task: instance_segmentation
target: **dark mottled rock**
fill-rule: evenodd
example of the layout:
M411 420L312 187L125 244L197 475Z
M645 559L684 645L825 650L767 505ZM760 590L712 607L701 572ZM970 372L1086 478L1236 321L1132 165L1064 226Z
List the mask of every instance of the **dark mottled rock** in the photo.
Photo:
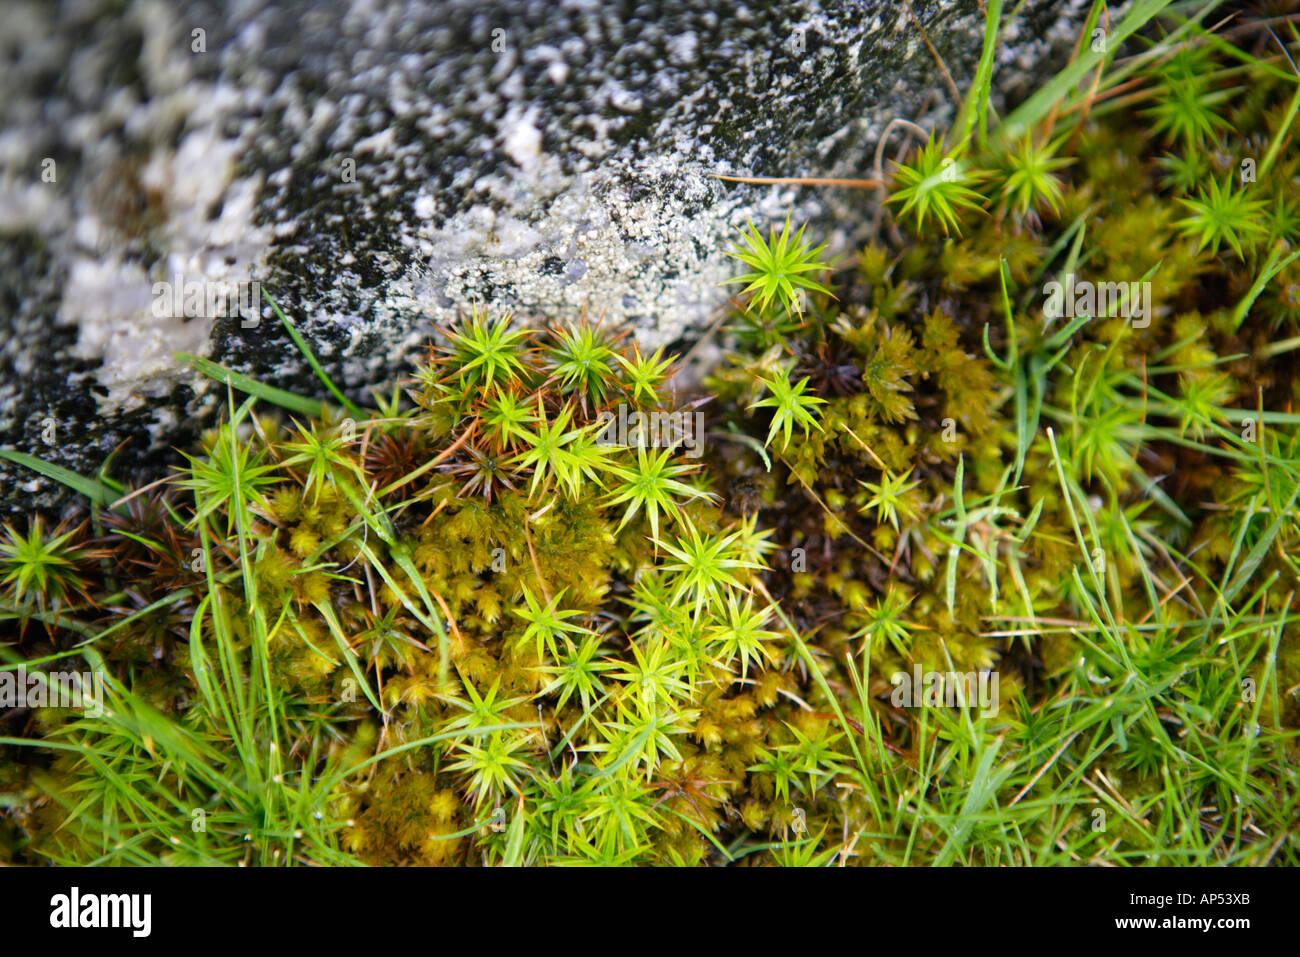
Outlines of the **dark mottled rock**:
M682 342L708 323L731 269L723 250L743 220L796 216L820 220L823 235L843 249L867 220L868 197L860 193L734 185L712 174L869 176L876 140L891 117L941 124L950 115L951 99L906 5L896 0L832 0L778 3L419 0L388 4L225 2L7 2L0 31L0 446L18 448L91 474L116 447L118 470L138 479L158 473L223 399L174 355L197 352L287 389L320 392L306 365L270 315L185 317L154 309L160 282L262 283L296 319L332 376L357 396L399 374L435 325L480 302L530 318L589 315L628 329L646 344ZM1006 26L996 81L1000 97L1021 97L1036 77L1058 68L1087 2L1030 0ZM979 55L983 20L974 0L912 0L917 20L963 88ZM52 483L0 462L0 501L9 510L58 504Z

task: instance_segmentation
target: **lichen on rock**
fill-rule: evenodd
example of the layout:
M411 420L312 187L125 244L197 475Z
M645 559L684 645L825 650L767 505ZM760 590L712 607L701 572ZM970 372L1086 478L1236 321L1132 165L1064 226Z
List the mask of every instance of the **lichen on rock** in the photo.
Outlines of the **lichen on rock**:
M356 396L396 376L434 329L474 304L512 310L525 320L581 313L628 331L644 346L684 342L706 328L726 294L726 244L746 219L833 220L832 250L848 248L863 215L831 192L721 182L715 175L869 175L877 140L891 117L941 124L951 113L951 99L921 31L959 82L971 76L981 48L982 16L974 0L897 4L890 0L723 5L710 0L670 0L650 9L628 5L573 6L517 0L414 0L373 10L316 2L295 7L147 0L126 6L15 4L0 28L0 45L23 53L5 73L0 144L0 227L9 248L0 262L5 338L0 355L0 442L91 473L124 441L116 462L130 473L151 474L210 415L215 390L174 354L197 353L284 388L316 389L308 369L268 310L254 326L225 316L160 317L149 311L157 282L261 283L292 315L331 374ZM998 92L1014 96L1072 42L1086 3L1027 2L1005 26ZM0 465L6 499L18 477ZM59 442L44 442L52 419Z

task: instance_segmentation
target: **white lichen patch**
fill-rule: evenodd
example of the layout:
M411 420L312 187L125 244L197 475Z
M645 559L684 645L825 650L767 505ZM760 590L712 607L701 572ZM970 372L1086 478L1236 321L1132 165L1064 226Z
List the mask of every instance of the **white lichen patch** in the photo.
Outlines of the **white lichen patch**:
M716 181L700 166L683 165L678 158L652 157L634 169L620 168L576 176L568 188L526 218L481 207L461 212L440 226L424 229L417 245L425 260L393 284L394 306L413 305L436 322L452 318L462 304L488 303L518 311L523 319L576 320L581 313L616 327L630 326L645 343L669 341L707 320L731 268L715 254L742 221L737 204L722 197ZM678 270L678 279L665 281L665 263ZM636 197L630 186L643 184Z
M101 413L128 412L169 394L178 383L176 352L207 353L211 323L203 318L190 319L153 316L151 281L138 264L84 259L72 262L61 308L61 321L77 326L78 337L74 352L76 358L101 360L95 374L105 394L101 398Z
M171 289L197 283L203 288L251 281L270 244L253 221L259 182L251 178L235 179L238 142L219 136L215 122L188 131L175 151L160 147L141 173L141 184L161 199L167 215L154 234L165 253L147 275L140 264L88 258L83 252L72 263L59 315L60 322L77 326L78 337L74 352L77 358L102 360L97 371L101 412L109 414L136 409L170 393L182 380L202 388L201 378L177 359L177 353L209 354L214 315L177 313ZM96 239L107 230L94 211L83 210L75 232L84 240Z

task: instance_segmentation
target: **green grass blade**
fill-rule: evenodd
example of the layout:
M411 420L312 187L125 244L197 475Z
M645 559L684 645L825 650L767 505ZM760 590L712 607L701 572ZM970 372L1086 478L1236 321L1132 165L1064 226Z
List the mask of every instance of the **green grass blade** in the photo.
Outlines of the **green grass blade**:
M1091 44L1086 43L1080 55L1006 117L997 132L997 138L1004 142L1016 141L1034 125L1046 117L1056 105L1070 97L1077 87L1097 66L1110 58L1125 40L1169 6L1171 0L1137 0L1124 17L1107 35L1105 50L1094 50Z
M213 380L230 386L246 394L307 416L320 417L326 410L325 403L262 383L246 375L236 372L205 358L186 353L179 353L177 357Z
M989 103L991 84L1002 14L1002 0L990 0L987 6L982 53L972 85L962 106L958 124L959 133L958 144L963 147L974 133L981 148L986 144L987 138Z
M331 393L338 399L349 415L359 420L369 417L342 392L329 377L322 367L308 344L297 329L296 326L278 306L269 294L263 289L262 294L316 375Z
M58 482L88 498L93 504L106 508L119 497L112 489L100 482L83 476L69 469L46 461L30 454L13 450L0 449L0 457L26 467Z

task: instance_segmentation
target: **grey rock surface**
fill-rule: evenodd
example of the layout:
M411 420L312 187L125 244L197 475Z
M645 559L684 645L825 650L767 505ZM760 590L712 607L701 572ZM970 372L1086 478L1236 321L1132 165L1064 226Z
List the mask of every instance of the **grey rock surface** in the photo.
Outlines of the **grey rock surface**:
M834 249L846 249L870 217L870 197L862 192L731 184L713 174L869 177L880 132L893 117L942 126L953 105L918 22L963 90L980 53L983 16L975 1L899 0L796 0L766 3L479 0L331 3L9 0L0 23L0 443L93 474L113 450L118 474L138 480L157 475L225 398L174 355L200 354L283 388L319 394L319 386L270 312L185 304L187 286L230 290L232 303L256 280L294 317L333 378L357 398L400 375L436 326L481 303L537 322L589 316L630 331L644 344L683 344L710 324L734 270L724 251L744 220L809 219ZM1028 0L1006 24L995 83L999 98L1016 99L1065 62L1087 0ZM59 504L55 484L0 461L0 506L9 511Z

